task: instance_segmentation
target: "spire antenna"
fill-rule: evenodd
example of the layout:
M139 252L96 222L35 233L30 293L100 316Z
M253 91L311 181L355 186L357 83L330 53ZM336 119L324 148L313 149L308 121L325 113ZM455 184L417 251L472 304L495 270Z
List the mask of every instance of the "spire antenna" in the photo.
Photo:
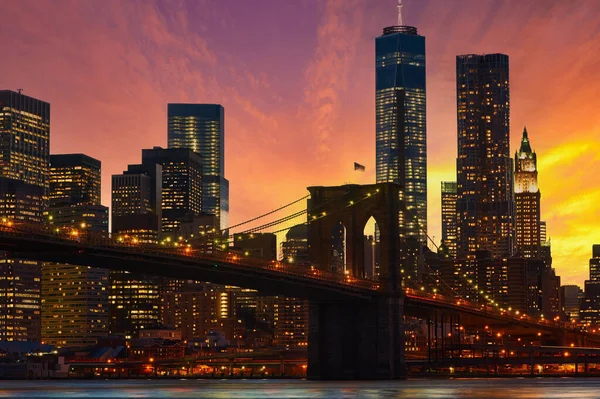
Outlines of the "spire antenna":
M398 6L397 4L398 14L398 26L403 26L402 13L402 9L403 5L402 4L402 0L398 0Z

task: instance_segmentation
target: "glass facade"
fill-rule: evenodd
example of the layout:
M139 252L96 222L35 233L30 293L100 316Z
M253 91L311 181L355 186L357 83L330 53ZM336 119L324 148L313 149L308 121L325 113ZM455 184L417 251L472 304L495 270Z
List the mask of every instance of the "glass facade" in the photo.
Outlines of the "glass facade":
M513 255L515 251L514 226L513 168L509 150L509 59L507 55L500 54L476 55L457 55L457 109L458 131L457 184L458 256L463 257L476 250L490 250L494 259Z
M418 248L426 243L427 217L427 166L426 143L426 82L425 37L418 35L416 28L404 26L385 27L383 35L376 38L376 183L390 182L399 183L403 187L401 200L406 203L406 212L401 212L399 219L401 234L414 244L411 249L418 252ZM419 274L417 262L412 262L415 275Z
M221 229L224 230L228 224L229 200L229 182L225 179L224 158L224 108L218 104L168 104L168 148L188 148L200 154L202 158L203 195L202 202L203 212L217 215L220 220Z

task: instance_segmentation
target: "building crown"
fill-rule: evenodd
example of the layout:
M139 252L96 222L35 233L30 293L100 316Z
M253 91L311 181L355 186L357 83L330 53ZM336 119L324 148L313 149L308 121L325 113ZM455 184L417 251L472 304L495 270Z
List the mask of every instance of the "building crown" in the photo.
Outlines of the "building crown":
M530 143L528 137L528 133L526 127L524 127L523 135L519 152L521 153L525 153L530 154L533 152L531 148Z

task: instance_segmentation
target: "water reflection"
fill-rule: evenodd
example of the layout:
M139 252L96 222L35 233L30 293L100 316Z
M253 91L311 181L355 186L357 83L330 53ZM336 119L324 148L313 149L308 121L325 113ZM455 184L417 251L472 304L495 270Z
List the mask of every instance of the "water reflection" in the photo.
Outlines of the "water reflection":
M571 378L557 379L476 379L387 381L367 382L322 382L287 380L171 380L167 381L145 380L65 381L0 381L0 397L21 398L54 398L58 397L79 398L195 398L218 399L245 399L302 398L319 399L323 398L344 399L380 399L385 398L418 399L423 398L444 399L448 398L515 399L554 399L583 399L599 397L600 379L577 379Z

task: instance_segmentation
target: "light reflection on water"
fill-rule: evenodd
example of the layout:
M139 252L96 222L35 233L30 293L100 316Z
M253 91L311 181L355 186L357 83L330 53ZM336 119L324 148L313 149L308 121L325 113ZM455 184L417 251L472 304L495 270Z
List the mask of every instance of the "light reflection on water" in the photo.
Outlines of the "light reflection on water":
M137 380L71 381L0 381L0 397L15 398L149 398L195 398L218 399L272 399L276 398L313 399L331 398L336 399L386 399L393 398L410 399L431 398L435 399L458 398L499 399L509 398L513 399L588 399L600 397L600 379L540 379L484 379L424 380L362 382L323 382L287 380Z

